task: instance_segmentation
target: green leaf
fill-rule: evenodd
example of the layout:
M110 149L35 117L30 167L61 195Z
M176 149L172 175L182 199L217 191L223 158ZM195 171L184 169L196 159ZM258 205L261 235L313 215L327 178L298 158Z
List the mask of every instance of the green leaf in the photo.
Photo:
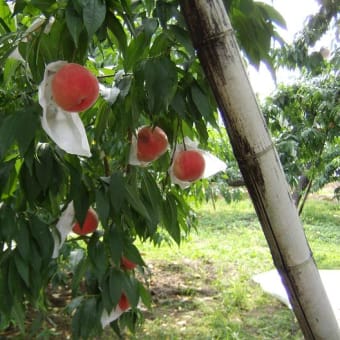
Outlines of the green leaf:
M172 45L172 43L169 37L168 33L161 33L161 34L157 36L153 42L152 46L149 53L150 57L154 57L164 53L164 51L166 51L170 49Z
M261 8L265 13L266 18L270 19L271 21L275 23L281 27L285 29L287 28L285 19L283 17L274 7L262 2L257 2L256 4L260 10Z
M13 306L13 298L10 293L9 289L9 285L8 280L4 279L8 277L10 261L1 261L0 274L0 301L2 302L0 305L0 311L8 315L10 315L11 311L11 307Z
M16 226L18 225L18 222L16 218L16 214L15 211L8 206L4 204L1 204L0 207L0 235L5 242L10 242L12 239L18 235ZM30 253L28 249L25 249L22 251L26 254ZM27 237L27 233L26 235L22 235L22 237L25 241L25 237ZM21 237L16 241L19 242L20 238Z
M78 47L80 35L82 31L84 26L83 23L82 18L74 8L75 7L71 6L72 2L69 2L69 6L66 8L65 15L67 27L71 35L75 45L77 49Z
M70 193L73 200L76 220L82 225L85 219L88 210L90 205L89 192L86 186L80 177L80 173L75 169L71 169L71 188Z
M84 276L87 268L87 262L85 257L82 257L75 267L73 272L72 283L71 287L73 296L75 296L78 291L80 287L79 288L80 283Z
M210 104L207 95L204 94L197 84L193 84L191 88L191 95L194 103L197 109L200 113L206 120L206 121L210 121L213 120L213 109Z
M12 257L10 262L9 263L8 271L8 275L5 279L7 280L10 294L14 299L12 300L15 300L20 301L24 293L23 281L22 281Z
M0 126L0 159L2 159L8 148L11 146L15 139L15 133L16 129L20 122L20 118L16 113L5 118Z
M157 19L153 18L143 18L142 22L142 26L143 30L150 39L155 32L158 27L158 23Z
M30 277L29 272L29 268L28 263L26 263L22 257L19 252L15 252L14 259L17 270L21 277L25 283L28 288L30 286L30 282L29 277Z
M40 144L37 149L37 158L34 162L34 170L36 177L37 180L43 190L45 190L49 187L51 179L54 174L53 173L54 167L53 169L54 162L50 147L47 143L43 144Z
M151 176L148 172L144 172L142 178L142 188L143 196L146 196L152 207L152 217L156 225L157 224L158 224L160 218L160 214L163 198L159 189L152 175Z
M127 72L131 71L134 66L139 61L143 58L146 53L148 45L150 40L145 33L146 32L141 32L136 38L132 39L127 49L126 57L124 59L124 68L125 72Z
M37 198L41 192L41 188L38 182L35 177L36 176L33 176L28 168L26 163L24 163L21 168L20 171L19 178L20 176L20 185L24 192L27 199L29 203L34 204Z
M111 299L110 292L110 275L111 274L107 273L105 278L102 280L101 287L101 297L103 304L104 308L110 313L113 307L113 303Z
M6 188L6 185L11 173L13 170L16 161L14 158L13 160L6 162L5 162L1 165L0 172L0 198L2 193Z
M14 319L19 328L22 335L26 334L25 329L25 313L22 301L18 301L17 303L16 301L12 307L12 313L14 317Z
M149 214L144 204L139 195L138 191L137 191L130 185L126 184L125 188L126 198L132 207L134 209L144 217L149 220L151 219Z
M138 249L134 244L128 243L124 248L124 256L129 260L136 264L143 266L145 266L145 263L142 258Z
M104 1L102 0L88 0L85 5L83 9L83 21L89 37L91 39L94 34L100 27L104 21L105 20L106 10L106 6Z
M151 308L152 298L151 294L149 290L145 288L143 284L139 282L138 289L139 287L139 294L143 303L147 308Z
M186 105L185 94L180 89L180 87L179 87L176 92L176 93L171 102L171 106L179 116L182 119L186 117L187 108Z
M21 12L23 12L27 4L26 4L25 0L17 0L16 2L15 0L14 13L13 11L13 16Z
M113 209L116 214L119 214L120 211L122 206L125 199L125 188L124 179L121 173L119 172L114 172L111 176L110 180L110 184L109 188L110 192L110 197L111 205Z
M188 31L177 25L170 25L169 28L174 37L176 41L182 45L187 51L189 53L190 57L194 57L195 55L195 50L193 46L191 38Z
M168 106L176 92L177 84L177 70L175 65L169 58L164 56L153 58L147 60L144 66L145 89L148 102L148 106L149 110L152 114L158 114L163 111L167 111Z
M98 214L100 220L104 228L107 226L110 210L109 196L106 191L106 188L102 187L104 188L97 189L96 194L96 210Z
M106 101L105 103L101 104L98 110L97 111L95 125L95 140L100 141L107 126L107 124L109 117L110 109L109 105Z
M114 306L116 306L121 296L122 290L122 286L124 279L124 275L121 271L114 269L110 272L109 280L110 298Z
M75 309L79 307L84 298L84 296L78 296L70 301L66 307L66 311L71 314Z
M109 244L109 248L111 257L115 264L120 265L120 261L123 250L123 234L114 228L110 228L107 240Z
M30 261L31 267L34 272L34 283L39 282L41 274L42 264L43 261L42 260L41 255L39 250L39 246L31 237L30 254Z
M31 233L35 241L38 245L38 250L40 254L42 262L42 267L46 267L50 260L53 252L54 241L50 230L47 224L42 221L36 216L30 216L30 227Z
M95 233L91 238L89 243L88 246L88 254L90 261L92 264L98 279L100 281L105 272L108 264L106 251L104 245L99 239Z
M54 1L42 0L31 0L32 5L37 8L38 8L43 12L45 12L49 10L54 3Z
M127 49L127 38L124 29L122 25L115 15L113 13L109 12L107 15L107 26L108 28L113 34L116 38L121 52L122 52L123 56L125 56Z
M25 221L21 219L17 221L18 225L18 229L15 235L15 239L17 244L17 248L23 259L29 259L31 256L31 245L30 247L31 240L29 226L26 221Z
M91 334L96 334L98 330L100 322L100 318L101 312L95 297L91 297L82 301L75 314L72 320L72 332L73 338L78 339L78 338L87 339L89 338Z
M133 276L129 276L127 274L123 276L122 285L122 289L126 296L129 302L132 307L136 307L139 301L139 283Z
M167 24L168 21L174 18L178 17L179 13L178 10L177 5L175 2L157 1L156 6L155 13L159 19L161 24L163 28L166 28Z
M164 202L163 209L163 221L166 229L170 235L175 241L178 244L180 244L180 230L177 217L177 210L176 201L174 197L173 197L171 193L169 193L168 192L166 201Z
M2 25L5 31L9 32L12 31L10 30L15 31L16 28L15 21L9 8L9 7L6 2L1 2L0 5L0 16L1 22L0 20L0 25ZM0 31L2 34L1 30Z

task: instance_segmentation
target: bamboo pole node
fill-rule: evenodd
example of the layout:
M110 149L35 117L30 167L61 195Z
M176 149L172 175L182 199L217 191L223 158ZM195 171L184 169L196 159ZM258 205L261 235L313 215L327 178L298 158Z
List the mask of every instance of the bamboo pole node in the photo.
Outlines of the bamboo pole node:
M302 268L311 261L314 262L315 262L312 252L310 252L309 256L303 261L299 263L292 265L288 265L285 267L289 270L296 270L300 268Z
M259 158L260 158L269 152L275 150L275 146L273 142L272 142L261 150L257 152L253 153L249 153L243 157L238 157L237 159L238 161L243 163L247 163L251 160L253 161L258 159Z
M196 49L200 49L202 47L213 44L218 41L221 40L226 40L224 39L228 36L232 36L234 35L234 31L233 28L228 28L224 30L212 35L208 35L201 40L199 41L196 40L195 43L195 47Z

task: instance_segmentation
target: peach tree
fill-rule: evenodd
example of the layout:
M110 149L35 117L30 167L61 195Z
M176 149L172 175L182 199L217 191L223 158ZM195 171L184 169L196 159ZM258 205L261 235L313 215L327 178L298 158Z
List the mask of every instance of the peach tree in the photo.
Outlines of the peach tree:
M207 180L199 180L187 188L173 183L169 170L177 145L185 146L185 137L198 142L202 149L209 149L208 126L219 130L216 105L196 56L177 1L171 0L120 0L28 1L0 2L0 276L0 330L14 323L24 334L27 309L33 308L43 315L50 304L46 294L50 287L68 284L73 297L67 308L72 318L73 338L84 338L100 333L107 322L118 333L121 326L133 327L140 318L139 303L150 306L151 300L145 277L145 263L135 244L136 240L158 244L171 238L178 244L196 222L188 201L203 198ZM276 36L275 24L283 24L282 17L267 4L245 1L225 1L246 58L257 66L262 59L270 64L269 48L271 39ZM100 95L92 106L81 112L66 113L56 108L53 97L42 89L49 88L49 76L54 73L59 62L83 65L98 79ZM144 125L161 128L166 135L169 147L161 150L156 160L145 163L131 162L131 147L139 128ZM100 224L88 233L68 233L62 228L76 221L83 226L90 208L95 210ZM77 90L66 87L64 92L73 95ZM86 154L75 151L85 146L89 148ZM116 317L110 320L110 313L118 310ZM79 86L84 85L83 80L78 80Z
M291 44L286 44L283 48L274 50L275 59L278 67L284 67L297 71L301 74L297 80L289 85L280 85L270 98L266 98L262 107L281 159L286 174L292 190L295 203L301 213L309 193L320 189L328 183L337 182L340 174L339 151L340 120L339 111L339 87L340 83L339 72L340 57L339 42L337 38L338 26L338 16L340 9L340 2L321 2L318 12L306 19L303 30L299 33ZM314 45L326 34L329 38L329 46L320 48L317 52ZM333 194L339 193L339 187Z

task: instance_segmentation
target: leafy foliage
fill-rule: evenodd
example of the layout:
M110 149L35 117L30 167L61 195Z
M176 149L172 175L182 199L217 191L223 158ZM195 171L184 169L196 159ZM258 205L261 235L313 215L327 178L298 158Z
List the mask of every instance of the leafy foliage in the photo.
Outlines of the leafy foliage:
M28 306L43 310L51 304L44 295L47 284L62 285L71 277L72 300L66 310L73 316L72 329L74 338L87 338L101 331L100 318L104 309L110 312L117 304L122 292L126 294L132 309L111 326L119 333L119 324L133 327L140 315L137 306L140 299L146 306L150 305L143 259L134 243L138 239L158 244L172 237L179 244L183 233L188 233L195 224L195 217L188 203L205 197L204 181L184 191L172 184L167 172L171 158L167 153L148 167L134 167L128 164L131 138L137 127L144 124L161 126L167 134L172 147L186 135L207 147L209 137L208 126L218 127L216 104L198 62L177 1L154 0L134 1L102 0L48 1L30 1L0 2L0 271L0 329L4 329L14 322L25 333L25 314ZM114 85L121 90L114 105L100 97L94 106L81 115L91 147L92 158L85 158L67 154L52 142L42 129L40 122L42 110L38 103L38 86L42 80L46 64L59 60L83 64L96 74L101 84L110 87ZM251 62L257 63L267 57L270 38L276 35L272 21L282 23L281 17L271 7L247 1L228 5L240 42ZM72 200L74 204L76 220L83 221L89 206L94 207L99 215L100 228L90 236L69 236L60 251L58 258L52 258L57 221ZM253 10L256 15L251 20L251 30L256 28L257 36L249 38L245 33L247 25L244 14ZM123 255L138 264L138 271L127 271L119 265Z
M284 18L272 7L262 2L254 2L250 0L237 0L229 1L225 0L224 2L227 10L231 18L232 25L236 32L236 36L241 45L244 47L244 52L252 64L258 67L261 61L265 62L271 70L273 67L273 60L269 52L273 38L275 38L281 45L283 42L276 30L277 26L285 28L286 26Z
M338 36L340 4L336 1L325 1L320 1L320 6L319 10L316 14L309 17L302 31L297 36L292 45L284 44L281 48L274 51L274 56L277 65L283 65L292 69L296 68L305 69L315 75L321 74L325 66L325 61L321 51L310 53L310 47L314 47L315 43L332 27ZM335 50L333 62L339 64L339 46L333 50Z
M339 108L340 110L339 93L340 78L338 73L331 72L320 76L303 78L300 82L287 86L280 86L275 95L267 99L263 109L276 144L286 174L293 190L299 190L299 178L303 176L307 177L309 182L314 184L314 191L328 183L338 180L340 165L339 160L340 152L339 147L340 123Z

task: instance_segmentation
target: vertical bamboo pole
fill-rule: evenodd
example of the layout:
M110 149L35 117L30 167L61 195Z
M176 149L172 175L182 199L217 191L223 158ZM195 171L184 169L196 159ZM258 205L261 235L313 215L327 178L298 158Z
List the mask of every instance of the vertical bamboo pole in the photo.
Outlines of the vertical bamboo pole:
M260 221L272 255L274 263L280 274L296 316L306 339L340 340L339 328L328 299L306 238L295 206L292 200L282 167L249 81L229 19L222 0L180 0L181 8L185 18L201 64L214 93L237 160L245 182Z

